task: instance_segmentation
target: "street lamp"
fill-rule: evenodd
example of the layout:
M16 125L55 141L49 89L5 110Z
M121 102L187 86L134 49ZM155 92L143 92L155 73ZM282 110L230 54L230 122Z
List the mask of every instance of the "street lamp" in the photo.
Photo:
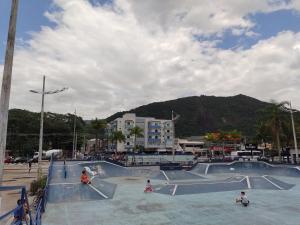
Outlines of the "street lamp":
M291 116L292 129L293 131L294 145L296 157L295 158L295 163L299 162L298 161L298 151L297 140L295 128L293 113L298 111L294 109L292 109L291 101L289 102L287 102L284 104L289 106L289 108L284 106L281 108L285 111L288 112L290 112Z
M45 93L45 76L43 76L43 86L42 91L30 90L30 92L37 94L41 94L42 96L41 112L40 127L39 144L39 148L38 165L38 172L37 174L38 178L41 174L42 176L42 170L41 163L42 157L43 139L43 131L44 113L44 96L50 94L56 94L64 91L68 89L69 88L64 87L64 88L51 91L46 91Z

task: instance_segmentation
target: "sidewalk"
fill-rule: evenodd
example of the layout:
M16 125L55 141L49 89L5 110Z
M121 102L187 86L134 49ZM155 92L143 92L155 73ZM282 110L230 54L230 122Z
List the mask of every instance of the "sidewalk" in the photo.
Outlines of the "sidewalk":
M29 190L30 184L32 181L36 179L37 173L37 163L32 164L32 168L30 174L28 171L28 164L26 163L21 163L17 164L5 164L4 169L4 175L2 185L5 186L26 186L26 189ZM10 210L16 206L16 201L20 198L20 194L19 191L21 190L16 190L12 191L4 191L0 192L0 214L2 214ZM44 161L42 162L43 174L47 175L48 171L49 161ZM28 196L30 198L29 199L30 204L33 197Z

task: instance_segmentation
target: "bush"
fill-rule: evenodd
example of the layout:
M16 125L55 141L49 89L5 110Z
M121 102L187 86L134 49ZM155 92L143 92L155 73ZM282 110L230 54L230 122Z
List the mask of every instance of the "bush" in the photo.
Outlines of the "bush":
M47 180L47 176L42 176L40 179L32 181L31 185L30 186L30 191L32 195L36 195L39 190L41 189L43 190L45 188Z

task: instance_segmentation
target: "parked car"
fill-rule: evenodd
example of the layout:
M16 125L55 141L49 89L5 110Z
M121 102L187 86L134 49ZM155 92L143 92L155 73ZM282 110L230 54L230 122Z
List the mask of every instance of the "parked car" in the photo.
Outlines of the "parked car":
M26 157L17 157L16 159L15 157L14 163L27 163L27 161L28 161Z
M14 161L13 157L11 156L7 156L9 157L5 158L4 163L13 163Z

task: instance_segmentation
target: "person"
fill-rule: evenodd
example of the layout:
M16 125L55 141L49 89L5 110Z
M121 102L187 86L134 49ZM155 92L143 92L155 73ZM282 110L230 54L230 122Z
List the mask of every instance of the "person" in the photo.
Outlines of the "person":
M237 204L238 203L242 203L241 204L246 207L248 206L250 202L247 197L244 191L242 191L240 197L236 199Z
M28 173L32 172L31 171L32 162L30 160L28 163L28 169L29 167Z
M22 225L22 220L24 216L24 210L23 208L21 199L18 199L17 202L17 206L14 211L13 213L14 215L13 223L11 224L16 225Z
M81 179L81 183L86 184L90 184L91 183L87 174L86 170L83 170L80 178Z
M147 182L146 186L144 190L144 192L152 192L153 190L150 180L147 180Z
M30 220L29 211L29 207L27 203L28 202L24 202L23 206L25 215L24 216L25 221L28 223Z

